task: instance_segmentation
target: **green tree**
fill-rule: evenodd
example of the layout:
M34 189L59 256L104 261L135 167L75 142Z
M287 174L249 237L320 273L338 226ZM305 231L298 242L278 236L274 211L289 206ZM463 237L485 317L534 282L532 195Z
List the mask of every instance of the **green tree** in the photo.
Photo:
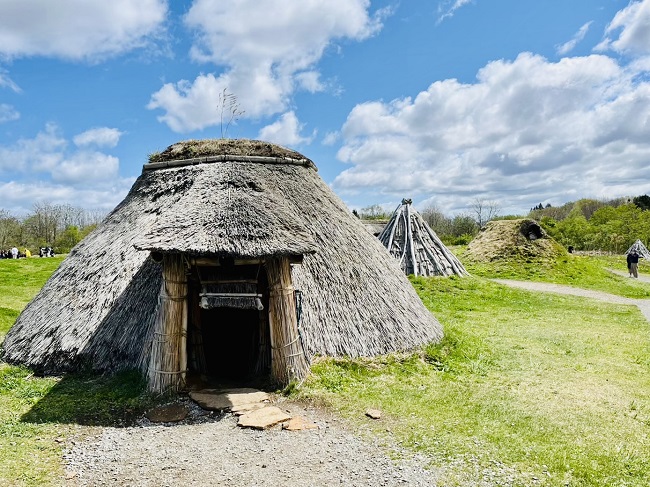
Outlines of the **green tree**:
M20 221L16 218L10 215L8 211L0 209L0 250L9 248L13 245L19 245L23 243L21 240L22 236L21 225Z
M359 216L363 219L375 220L388 219L390 218L390 214L385 211L379 204L374 204L367 207L362 208L359 212Z
M58 237L54 244L58 252L63 253L68 253L82 238L81 233L78 227L73 225L68 225L65 229Z
M634 197L632 201L634 205L643 210L650 210L650 196L644 194L644 195Z

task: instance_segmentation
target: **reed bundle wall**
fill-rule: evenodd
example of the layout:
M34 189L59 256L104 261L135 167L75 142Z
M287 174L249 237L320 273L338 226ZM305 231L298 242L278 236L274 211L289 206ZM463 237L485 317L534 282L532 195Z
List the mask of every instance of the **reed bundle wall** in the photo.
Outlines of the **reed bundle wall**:
M163 266L163 280L159 300L159 305L153 332L150 363L148 371L148 387L150 391L156 393L176 392L184 388L187 369L187 348L186 344L187 330L188 306L187 291L188 287L183 262L179 254L164 255Z
M267 260L266 264L269 286L269 315L271 350L271 364L272 378L280 384L286 385L295 380L301 381L309 374L309 367L302 346L297 325L297 318L294 294L294 288L291 281L291 270L288 259L284 256Z

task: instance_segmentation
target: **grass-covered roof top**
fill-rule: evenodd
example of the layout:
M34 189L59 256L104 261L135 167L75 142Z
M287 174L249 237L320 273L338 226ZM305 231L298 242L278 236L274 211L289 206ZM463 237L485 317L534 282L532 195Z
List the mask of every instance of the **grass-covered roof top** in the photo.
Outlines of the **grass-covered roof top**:
M264 158L300 162L306 166L315 167L312 161L296 151L271 143L263 141L246 139L205 139L201 140L186 140L171 145L161 152L156 152L149 155L148 163L156 163L203 158L212 158L218 156L230 156L244 160L249 157L258 158Z

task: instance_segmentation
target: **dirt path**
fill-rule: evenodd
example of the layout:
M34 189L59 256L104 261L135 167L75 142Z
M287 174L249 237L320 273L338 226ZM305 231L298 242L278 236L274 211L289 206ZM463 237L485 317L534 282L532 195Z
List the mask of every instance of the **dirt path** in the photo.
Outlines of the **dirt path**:
M509 280L503 279L492 279L492 281L512 287L534 291L547 292L584 297L615 304L633 305L638 307L648 321L650 322L650 300L646 299L636 299L623 297L599 291L583 289L570 286L551 283ZM650 279L640 275L639 279L650 283Z

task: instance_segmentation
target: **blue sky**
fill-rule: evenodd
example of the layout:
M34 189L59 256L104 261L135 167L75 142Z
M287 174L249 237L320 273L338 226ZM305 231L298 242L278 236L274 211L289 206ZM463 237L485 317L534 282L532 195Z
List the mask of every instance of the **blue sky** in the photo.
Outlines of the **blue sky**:
M378 203L392 209L404 196L412 198L420 210L433 205L450 216L469 211L475 199L498 202L502 214L522 214L538 203L557 205L583 197L609 198L650 193L650 0L503 0L383 1L353 0L187 0L171 2L164 0L0 0L0 208L24 215L35 202L66 203L86 208L110 210L124 197L150 153L183 139L221 137L219 95L224 90L235 95L243 114L227 129L227 137L264 139L296 149L315 161L323 178L352 209Z

